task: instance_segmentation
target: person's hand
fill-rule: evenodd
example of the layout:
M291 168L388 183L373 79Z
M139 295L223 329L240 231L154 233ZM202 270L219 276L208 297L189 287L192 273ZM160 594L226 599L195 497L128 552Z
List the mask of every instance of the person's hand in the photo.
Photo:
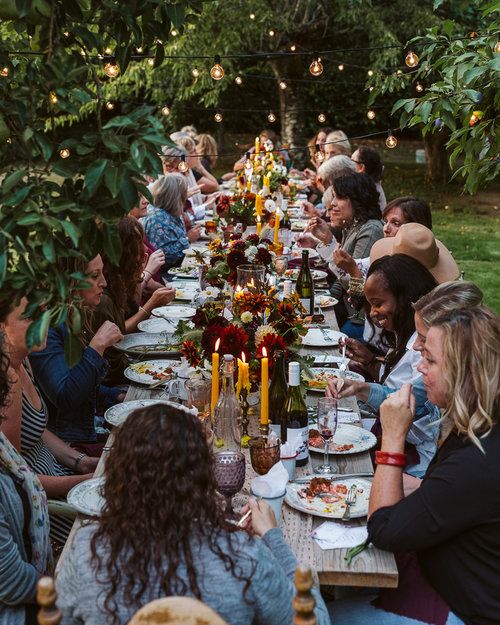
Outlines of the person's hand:
M144 308L149 314L155 308L162 306L168 305L175 297L176 288L160 287L154 291L144 306Z
M354 277L360 277L361 273L353 257L344 250L338 247L333 254L333 260L336 266L350 275Z
M144 271L151 276L156 273L163 266L165 262L165 255L162 249L158 249L150 255L146 264Z
M212 204L218 199L221 194L219 190L208 195L207 196L205 200L205 205L206 203L207 207Z
M201 191L201 185L197 185L193 187L190 187L188 190L187 197L189 198L197 194Z
M355 339L351 338L345 339L346 349L346 356L356 363L364 367L368 366L373 363L375 357L373 353L366 345ZM343 344L343 341L339 341L340 348Z
M323 213L322 209L317 208L310 202L304 200L301 205L302 210L305 216L309 218L317 217L321 217Z
M367 395L366 390L369 388L367 383L351 380L344 378L331 378L327 380L326 394L325 392L326 397L331 397L337 399L348 397L355 396L364 401L367 400ZM366 392L366 399L364 398Z
M242 525L246 530L260 537L272 528L277 527L276 519L273 511L269 505L262 500L258 501L254 498L250 498L247 505L241 512L245 512L251 509L251 514L246 524Z
M413 421L415 414L415 397L413 394L411 384L406 383L396 392L388 396L386 400L380 405L380 418L382 429L383 440L388 444L388 451L400 451L397 449L389 449L392 444L404 447L404 441Z
M194 227L187 231L187 235L188 241L192 243L196 241L200 238L201 234L201 225L198 224L194 226Z
M332 242L333 236L329 226L324 220L318 217L313 217L308 223L304 231L305 233L309 232L317 238L323 243L328 245Z
M116 324L108 320L106 320L99 328L90 342L89 345L91 347L101 355L102 355L107 348L115 344L123 339L123 335Z
M78 465L78 473L83 474L93 474L96 468L99 461L98 457L85 456L81 460Z
M317 238L312 235L308 233L300 233L296 238L296 242L299 247L304 248L310 248L315 249L320 242Z
M305 168L303 172L304 176L313 180L316 178L317 172L312 170L309 168Z

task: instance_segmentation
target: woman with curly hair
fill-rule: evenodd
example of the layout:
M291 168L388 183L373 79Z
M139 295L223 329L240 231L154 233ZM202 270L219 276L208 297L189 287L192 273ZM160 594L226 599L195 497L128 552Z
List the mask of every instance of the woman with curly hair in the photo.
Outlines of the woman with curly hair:
M80 623L87 625L125 625L138 608L148 602L163 596L186 595L201 599L231 625L279 625L292 623L293 577L296 561L285 542L270 508L262 502L250 502L252 537L226 521L214 478L214 458L207 444L201 424L188 409L171 405L157 405L135 411L120 429L108 458L103 495L106 503L97 523L82 528L77 534L57 579L58 603L65 625ZM318 625L326 625L329 621L324 603L318 591L314 590Z
M122 248L119 264L115 265L108 256L104 255L104 274L107 284L99 304L93 313L92 324L96 329L106 320L115 323L123 334L134 332L137 328L138 323L150 317L153 309L170 303L175 298L175 290L171 287L161 287L152 292L148 300L141 307L142 290L149 277L143 272L148 258L144 242L144 231L141 224L134 218L130 216L126 216L119 222L117 227L121 242ZM128 364L126 357L115 350L111 349L104 353L110 364L110 368L104 382L113 387L123 382L123 372Z

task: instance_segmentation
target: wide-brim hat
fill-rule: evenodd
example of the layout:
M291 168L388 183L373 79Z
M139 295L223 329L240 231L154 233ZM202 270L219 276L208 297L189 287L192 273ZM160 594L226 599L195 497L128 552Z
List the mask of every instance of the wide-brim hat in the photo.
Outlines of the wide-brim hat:
M398 254L404 254L413 258L425 266L434 277L438 283L441 283L458 279L460 270L451 253L442 242L435 238L431 230L421 224L415 223L408 223L402 225L394 237L384 238L375 242L371 249L370 256L371 263L384 256Z

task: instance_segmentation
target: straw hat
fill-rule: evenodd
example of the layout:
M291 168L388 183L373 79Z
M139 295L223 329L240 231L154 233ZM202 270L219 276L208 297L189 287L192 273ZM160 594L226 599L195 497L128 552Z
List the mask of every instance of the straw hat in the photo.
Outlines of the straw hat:
M427 227L416 223L408 223L402 225L395 236L378 240L371 248L370 257L371 263L380 258L387 255L404 254L413 258L425 266L439 283L458 279L460 272L458 266L449 251L433 234Z

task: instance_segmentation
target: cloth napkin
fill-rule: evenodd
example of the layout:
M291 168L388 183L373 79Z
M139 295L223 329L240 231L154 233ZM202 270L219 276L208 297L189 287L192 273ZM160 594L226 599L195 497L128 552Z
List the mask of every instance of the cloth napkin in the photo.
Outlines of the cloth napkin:
M352 411L345 411L341 409L338 409L337 416L338 423L354 423L358 422L359 418L358 414Z
M278 497L284 494L289 477L288 472L281 461L272 467L266 475L255 477L251 483L251 490L253 494L259 497L267 498Z
M327 521L316 528L311 535L322 550L341 548L349 548L354 547L366 541L368 535L366 527L357 525L339 522Z

